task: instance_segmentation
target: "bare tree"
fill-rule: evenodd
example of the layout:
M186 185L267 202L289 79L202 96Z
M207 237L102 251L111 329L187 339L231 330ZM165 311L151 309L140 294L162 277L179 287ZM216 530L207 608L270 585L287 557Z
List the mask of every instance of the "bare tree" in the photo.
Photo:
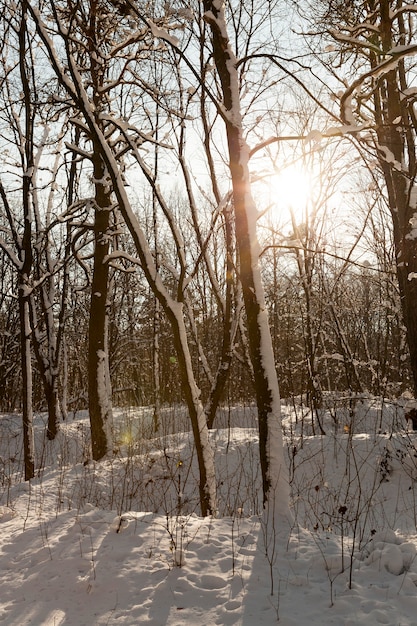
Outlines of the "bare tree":
M20 347L22 382L22 401L25 480L33 478L35 470L32 391L31 310L31 297L33 286L33 252L32 229L33 216L32 203L33 179L35 168L34 91L31 71L33 67L28 43L27 8L23 2L20 12L12 16L13 20L10 32L5 29L4 34L16 55L15 62L17 66L22 92L22 102L18 104L22 123L15 127L17 142L17 151L20 158L19 164L22 174L20 191L21 195L23 230L22 235L18 233L17 226L7 192L2 181L0 183L0 194L9 229L6 239L1 240L2 249L12 262L18 274L18 294L20 325ZM3 87L8 93L10 84L6 75L3 79Z
M210 28L213 57L221 87L222 101L222 115L227 137L229 165L232 186L237 245L239 257L239 275L245 307L250 353L253 371L258 412L260 456L265 506L274 514L286 515L288 504L288 487L284 462L280 418L280 402L278 384L274 361L271 338L259 263L259 245L256 232L257 210L251 191L249 167L249 149L244 138L238 62L229 39L224 4L204 0L204 18Z
M19 328L19 313L16 284L17 274L14 267L0 245L0 386L2 393L0 404L2 411L11 411L20 405L21 397L20 371Z
M142 143L153 140L131 121L127 124L119 111L110 111L115 115L102 115L98 119L89 84L84 81L77 58L80 49L74 38L68 37L68 29L72 24L72 18L78 19L79 5L75 4L72 11L68 12L64 26L62 14L59 10L59 3L50 2L55 21L55 36L61 38L65 46L67 70L58 56L47 26L35 6L31 6L31 12L57 78L71 100L72 105L83 119L84 131L103 163L106 174L105 183L110 185L119 211L132 237L138 259L129 258L139 264L148 282L170 322L180 370L183 389L189 412L194 436L200 472L200 501L203 515L216 512L214 460L210 443L205 415L192 367L184 315L184 293L187 281L183 239L176 225L174 217L152 177L139 149ZM171 294L171 288L165 285L144 232L139 222L127 193L123 173L123 157L126 153L138 165L142 174L156 195L160 207L170 227L178 257L179 271L179 283L176 290L177 297ZM130 83L124 78L129 74L139 81L136 65L140 60L142 48L146 58L153 47L153 32L147 28L130 33L129 29L122 29L120 42L117 37L107 42L107 52L101 58L107 62L113 61L116 79L103 88L102 97L107 97L112 86L117 91L118 86ZM112 11L106 13L114 31L120 22L120 17ZM136 50L134 54L124 53L132 47ZM113 260L124 255L110 255ZM101 23L104 28L111 27L105 23ZM126 23L132 19L125 17ZM99 7L95 6L96 14Z
M314 4L316 25L331 43L326 49L325 66L330 70L334 87L333 98L340 101L340 116L342 125L332 129L330 133L349 134L379 166L385 185L393 227L397 272L403 317L406 327L414 384L414 391L417 396L417 310L415 306L417 294L417 257L415 215L417 206L416 179L416 134L415 91L412 85L415 73L416 35L415 20L416 8L414 4L405 4L400 0L374 0L366 2L320 4L319 18Z
M59 247L64 244L59 227L54 238L52 233L56 220L56 210L61 200L59 192L58 173L62 163L62 140L66 131L65 116L57 115L50 103L50 86L45 77L40 75L36 51L33 46L33 34L28 24L27 3L23 3L19 11L11 7L8 21L4 24L2 59L5 72L1 82L2 113L1 121L7 146L4 152L4 165L0 187L0 192L4 210L3 237L1 245L27 287L19 289L28 301L24 308L29 315L26 330L28 341L27 347L34 356L43 391L31 390L42 398L41 406L48 409L47 437L52 440L56 435L60 418L59 382L67 287L66 280L58 290L57 285L65 271L66 254L60 254ZM32 374L24 374L32 360L27 357L22 372L24 379L32 379ZM25 390L26 404L29 404L29 394ZM22 200L16 193L21 188ZM19 216L22 206L24 217ZM17 91L20 83L21 91Z

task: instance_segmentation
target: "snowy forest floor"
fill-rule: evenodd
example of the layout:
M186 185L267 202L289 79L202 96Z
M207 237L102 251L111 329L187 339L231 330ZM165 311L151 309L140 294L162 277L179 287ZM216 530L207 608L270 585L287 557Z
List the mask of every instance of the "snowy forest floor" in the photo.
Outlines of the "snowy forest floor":
M262 501L254 407L235 407L222 411L212 435L218 475L219 513L216 519L199 517L196 461L184 408L172 407L163 410L158 435L153 434L151 409L115 410L116 448L114 457L98 464L89 459L88 415L79 413L63 424L55 442L45 439L45 414L35 418L38 475L30 484L23 481L20 415L0 415L0 622L8 626L93 626L98 625L201 626L338 625L417 625L417 537L416 526L417 434L406 431L403 408L377 398L352 400L346 397L326 397L326 407L319 413L327 435L314 434L309 410L296 403L283 403L283 424L291 485L294 522L291 536L283 543L277 535L273 558L265 558L265 530L259 516Z

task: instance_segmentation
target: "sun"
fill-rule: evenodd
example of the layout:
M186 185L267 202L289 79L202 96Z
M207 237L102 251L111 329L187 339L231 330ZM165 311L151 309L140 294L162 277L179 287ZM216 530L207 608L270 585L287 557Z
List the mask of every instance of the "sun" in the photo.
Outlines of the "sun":
M306 222L310 208L313 192L313 183L311 174L305 169L295 165L291 165L276 172L268 180L270 195L270 211L273 219L285 222L295 220L296 224L300 224Z

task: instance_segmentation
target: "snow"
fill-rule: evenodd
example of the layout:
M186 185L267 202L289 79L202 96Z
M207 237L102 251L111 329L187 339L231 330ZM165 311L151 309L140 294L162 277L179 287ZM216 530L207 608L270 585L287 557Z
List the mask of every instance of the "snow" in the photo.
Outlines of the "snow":
M158 38L166 41L176 48L179 44L179 40L177 37L170 35L168 31L164 29L159 27L154 23L149 20L148 22L151 29L152 35L156 38Z
M412 208L417 209L417 188L415 185L410 189L409 206Z
M406 234L406 239L410 240L414 240L417 239L417 212L415 212L411 218L410 217L409 223L411 227L410 232Z
M403 56L412 55L416 54L417 50L417 48L415 44L411 45L397 45L387 52L387 55L399 55Z
M406 431L402 406L378 400L329 396L321 416L327 435L313 436L310 412L299 403L282 403L281 409L291 483L294 522L290 538L277 537L272 558L265 558L265 536L260 508L262 500L257 454L257 431L254 407L231 407L219 415L218 429L210 434L216 458L219 518L200 518L195 512L198 508L197 472L185 408L176 406L162 412L160 436L151 434L152 408L115 410L115 438L120 448L113 459L95 464L89 457L89 435L87 414L79 414L63 424L57 439L51 443L44 435L46 415L34 417L38 468L40 456L45 462L29 485L22 480L21 415L0 415L0 478L3 488L0 500L0 622L11 626L42 625L148 625L157 626L234 625L238 626L301 625L416 624L417 599L416 519L417 435Z
M404 89L402 92L402 96L405 97L409 97L416 96L417 94L417 87L409 87L411 88Z
M308 142L316 143L320 143L323 137L322 133L319 131L315 129L314 129L309 132L305 138L305 141Z

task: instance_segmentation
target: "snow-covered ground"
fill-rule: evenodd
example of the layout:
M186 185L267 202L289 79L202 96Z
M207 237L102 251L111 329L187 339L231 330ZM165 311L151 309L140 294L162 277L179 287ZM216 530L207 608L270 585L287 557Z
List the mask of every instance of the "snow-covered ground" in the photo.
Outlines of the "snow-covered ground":
M276 544L269 548L269 558L265 558L265 529L259 516L262 501L257 452L257 433L253 407L224 410L212 435L218 475L219 515L216 519L199 518L196 464L184 409L175 406L164 412L158 437L151 433L151 412L145 409L116 412L117 448L114 458L98 464L88 458L88 422L85 414L79 414L63 425L57 440L49 443L44 436L44 415L36 418L36 443L39 473L29 485L22 480L22 450L19 415L0 415L0 622L8 626L75 625L228 626L362 624L417 625L417 540L416 523L417 435L406 432L402 408L373 398L352 402L347 398L327 398L327 409L320 414L327 435L314 435L309 411L297 404L283 404L283 419L293 501L294 524L290 537L276 536Z

